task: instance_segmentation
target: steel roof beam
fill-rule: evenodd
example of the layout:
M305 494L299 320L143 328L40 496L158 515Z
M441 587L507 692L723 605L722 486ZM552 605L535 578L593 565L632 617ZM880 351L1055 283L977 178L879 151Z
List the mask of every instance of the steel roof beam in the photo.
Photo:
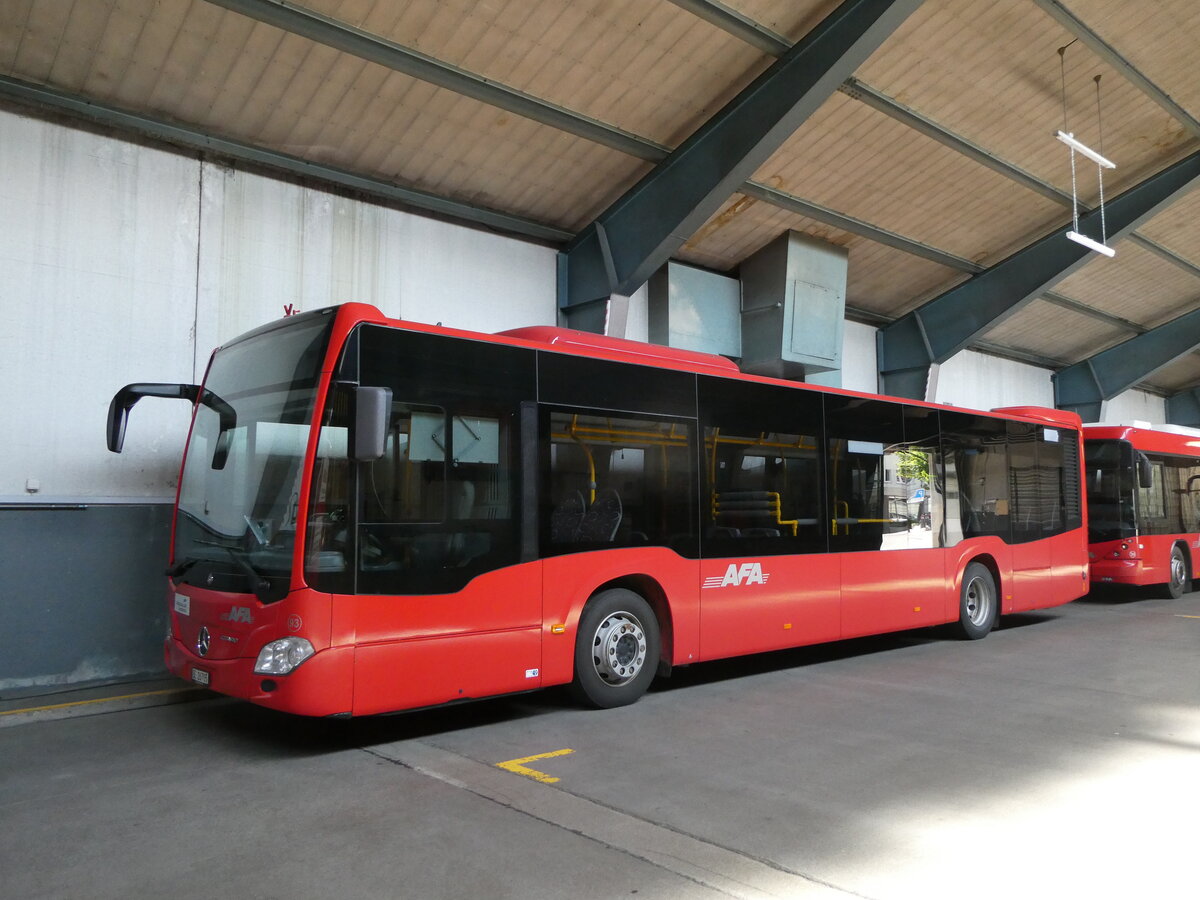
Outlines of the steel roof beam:
M671 0L674 4L768 54L779 58L791 48L792 43L782 36L770 30L732 8L715 0Z
M1091 251L1067 239L1060 228L904 316L877 334L878 362L883 392L918 399L924 399L930 366L945 361L1088 261ZM1104 206L1109 239L1118 240L1192 188L1200 176L1200 153L1195 153L1116 197ZM1098 233L1099 210L1080 216L1080 231Z
M664 160L671 151L669 147L566 108L551 103L307 9L276 0L206 0L211 3L496 107L652 163ZM862 82L850 77L838 89L1051 199L1070 205L1070 196L949 131ZM773 56L780 57L793 46L786 39L716 0L671 0L682 8ZM1134 234L1129 238L1200 278L1200 268L1159 245ZM740 192L758 196L770 204L790 208L783 195L764 185L747 180ZM862 228L848 230L895 247L884 231L862 222ZM913 242L897 248L923 256L922 245Z
M377 199L544 241L562 243L571 237L572 233L549 225L503 212L469 204L325 165L253 145L232 140L107 105L54 89L0 76L0 96L24 104L71 113L105 126L115 127L173 144L235 160L264 166L270 169L343 187Z
M617 295L628 295L642 285L742 184L920 4L921 0L843 0L842 4L581 232L560 256L560 306L567 309Z
M278 0L206 0L211 3L349 54L507 111L648 161L659 161L667 156L669 148L652 141L465 70L308 9Z
M952 132L863 82L851 77L840 88L841 92L864 103L949 148L953 149L980 164L1065 207L1073 206L1072 195L1006 161L968 140ZM1200 277L1200 267L1159 244L1133 231L1126 237L1130 241L1176 265L1196 277ZM1080 202L1080 211L1090 211L1090 207Z
M975 273L982 271L983 267L971 261L864 221L756 182L749 182L739 187L738 192L746 196L762 200L774 206L834 227L838 229L937 263L957 271Z
M1056 407L1077 412L1087 421L1094 422L1101 418L1102 403L1131 388L1150 375L1200 346L1200 310L1194 310L1158 327L1065 368L1053 375Z
M1200 136L1200 122L1134 66L1058 0L1032 0L1035 4L1088 47L1126 79L1162 107L1174 118L1185 125L1196 136Z

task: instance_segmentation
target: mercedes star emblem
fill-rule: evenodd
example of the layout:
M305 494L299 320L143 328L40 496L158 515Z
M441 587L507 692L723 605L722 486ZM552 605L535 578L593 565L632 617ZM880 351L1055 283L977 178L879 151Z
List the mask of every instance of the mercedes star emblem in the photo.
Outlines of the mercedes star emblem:
M198 654L202 657L206 657L210 649L211 639L209 631L206 626L202 626L198 636L196 646Z

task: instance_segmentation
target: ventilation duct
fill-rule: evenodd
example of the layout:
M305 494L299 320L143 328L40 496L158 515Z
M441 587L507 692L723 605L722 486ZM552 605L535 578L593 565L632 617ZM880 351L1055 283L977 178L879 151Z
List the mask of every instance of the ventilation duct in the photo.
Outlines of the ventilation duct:
M741 356L741 338L739 316L741 286L738 280L670 261L651 277L648 288L648 338L650 342L668 346L737 358Z
M795 380L817 375L822 384L840 384L848 258L847 249L789 230L741 264L741 302L742 368L745 372Z

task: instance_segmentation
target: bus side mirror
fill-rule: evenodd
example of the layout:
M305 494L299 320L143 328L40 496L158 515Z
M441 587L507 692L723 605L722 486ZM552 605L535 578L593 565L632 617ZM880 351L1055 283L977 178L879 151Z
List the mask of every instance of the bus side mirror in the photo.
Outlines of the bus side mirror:
M116 454L122 452L126 426L130 409L143 397L155 397L171 399L184 399L194 402L200 390L198 385L170 383L136 383L127 385L118 391L111 400L108 413L106 435L108 449Z
M386 450L386 442L390 420L392 400L392 390L382 387L356 386L353 391L354 421L351 436L350 457L357 462L369 462L382 458Z
M1140 488L1149 488L1153 486L1153 474L1151 462L1145 454L1139 452L1137 455L1137 462L1138 482Z

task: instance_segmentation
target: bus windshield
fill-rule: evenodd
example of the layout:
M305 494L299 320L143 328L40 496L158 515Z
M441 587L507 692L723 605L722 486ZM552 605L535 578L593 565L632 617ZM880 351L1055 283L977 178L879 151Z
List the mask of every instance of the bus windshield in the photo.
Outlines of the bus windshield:
M300 484L320 370L333 316L321 315L315 319L307 317L226 346L215 353L204 388L226 405L224 417L208 405L199 405L185 459L177 511L173 573L177 582L198 584L217 590L254 593L265 602L282 598L289 586L295 540Z
M1089 519L1089 542L1096 543L1132 537L1137 533L1134 502L1134 457L1132 445L1126 441L1114 440L1086 440L1085 447L1087 500Z

